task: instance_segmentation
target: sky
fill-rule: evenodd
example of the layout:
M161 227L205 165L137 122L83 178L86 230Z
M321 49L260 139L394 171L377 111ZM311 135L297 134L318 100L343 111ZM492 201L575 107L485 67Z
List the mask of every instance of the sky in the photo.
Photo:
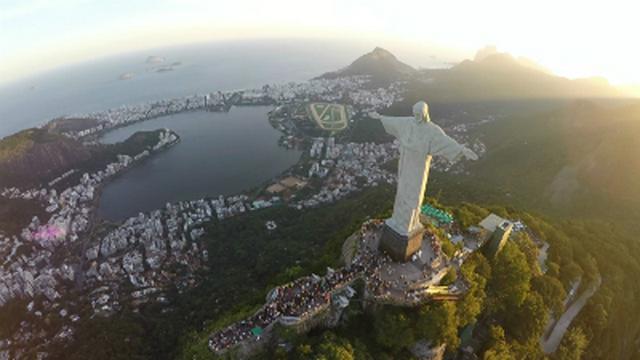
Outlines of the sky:
M587 0L544 0L528 1L506 0L437 0L326 0L318 1L296 0L69 0L0 0L0 83L8 82L56 67L121 53L180 44L220 40L266 38L331 38L375 40L380 46L391 48L398 42L418 47L425 46L448 48L471 57L476 50L489 44L517 56L526 56L558 74L569 78L596 76L604 77L614 84L640 84L640 48L637 37L638 33L637 18L640 8L636 1L610 0L603 2Z

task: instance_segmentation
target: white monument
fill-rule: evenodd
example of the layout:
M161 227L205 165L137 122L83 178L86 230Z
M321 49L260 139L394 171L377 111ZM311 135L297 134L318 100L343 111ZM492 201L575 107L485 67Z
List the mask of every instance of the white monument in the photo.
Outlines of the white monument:
M382 116L381 120L386 132L396 137L400 143L400 156L398 174L398 182L392 217L387 219L382 239L381 246L397 260L406 260L421 247L424 230L419 220L421 208L426 188L431 159L433 155L445 157L449 162L454 162L463 157L473 160L477 159L476 154L445 134L441 128L430 120L428 106L424 101L415 104L413 108L414 117L392 117Z

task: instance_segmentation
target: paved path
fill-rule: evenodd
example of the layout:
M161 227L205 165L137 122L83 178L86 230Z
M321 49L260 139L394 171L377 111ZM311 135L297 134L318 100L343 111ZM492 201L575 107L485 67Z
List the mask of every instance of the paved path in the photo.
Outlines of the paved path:
M553 353L559 345L565 333L573 320L578 314L584 306L590 297L594 294L601 284L601 278L598 277L597 281L587 290L582 293L579 297L565 312L558 320L555 325L549 336L546 340L542 340L542 347L545 354Z

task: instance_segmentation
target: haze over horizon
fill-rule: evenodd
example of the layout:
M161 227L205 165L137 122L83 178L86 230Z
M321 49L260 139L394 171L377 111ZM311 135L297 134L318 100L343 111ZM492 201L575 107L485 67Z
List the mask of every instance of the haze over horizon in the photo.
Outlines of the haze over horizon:
M620 0L615 0L606 7L575 1L559 3L545 0L525 5L490 1L495 4L462 1L429 4L417 1L404 1L390 6L382 1L330 1L314 7L290 0L265 3L254 0L217 3L196 0L184 1L167 0L155 2L147 0L128 2L100 2L92 0L62 0L55 3L36 0L2 2L0 16L0 53L4 54L0 71L0 83L7 83L58 67L116 54L190 43L243 39L305 38L353 41L387 48L393 52L400 49L425 49L438 57L443 52L458 61L472 57L476 50L488 44L494 44L502 51L532 59L559 75L571 78L602 76L615 85L640 84L640 72L634 70L640 59L640 51L633 46L634 4ZM419 60L409 59L408 64L421 67ZM395 54L404 59L403 50ZM497 8L502 11L488 11Z

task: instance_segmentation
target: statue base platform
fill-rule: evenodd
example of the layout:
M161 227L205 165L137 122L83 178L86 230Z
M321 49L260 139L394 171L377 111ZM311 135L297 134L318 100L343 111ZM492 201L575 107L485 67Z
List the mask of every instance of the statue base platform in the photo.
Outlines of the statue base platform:
M425 230L424 228L418 229L408 235L401 235L387 224L384 225L384 226L380 244L381 249L389 254L393 260L405 262L410 260L411 256L419 250L422 245L422 241Z

